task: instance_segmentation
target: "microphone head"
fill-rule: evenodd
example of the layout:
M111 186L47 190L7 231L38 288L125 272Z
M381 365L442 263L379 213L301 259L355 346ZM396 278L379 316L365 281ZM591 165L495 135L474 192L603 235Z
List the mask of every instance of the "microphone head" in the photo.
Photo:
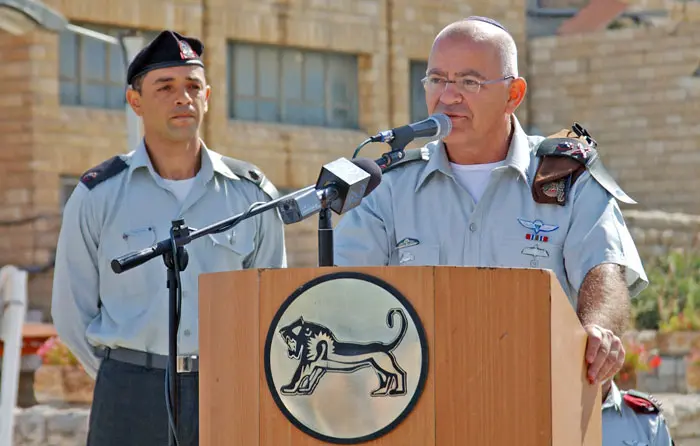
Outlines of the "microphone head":
M435 121L438 127L435 137L439 139L443 139L449 135L452 129L452 122L448 115L441 113L430 115L429 119Z
M381 169L374 161L367 158L358 158L351 160L355 165L369 174L370 178L364 193L364 196L366 196L372 192L381 182L382 178L382 174Z

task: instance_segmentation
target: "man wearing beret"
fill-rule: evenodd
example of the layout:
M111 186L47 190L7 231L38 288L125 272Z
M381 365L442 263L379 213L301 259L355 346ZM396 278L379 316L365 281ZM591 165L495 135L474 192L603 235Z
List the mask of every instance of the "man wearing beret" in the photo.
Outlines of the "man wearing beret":
M85 173L66 205L57 249L53 288L52 317L60 338L67 344L96 382L89 426L88 446L163 446L168 444L169 424L165 400L167 355L169 350L169 295L166 283L167 270L161 259L155 259L118 275L111 270L110 260L130 252L143 249L170 236L171 220L182 218L188 227L199 228L246 211L255 202L265 202L278 195L275 188L255 165L223 156L207 148L199 134L210 94L202 59L203 45L200 40L164 30L136 56L128 68L126 100L143 122L144 139L131 153L114 157ZM179 384L177 444L198 445L198 276L203 273L258 268L286 268L283 224L277 212L269 211L248 219L228 231L199 238L188 245L189 262L181 275L182 298L178 336L178 356L195 359L178 362L177 379Z

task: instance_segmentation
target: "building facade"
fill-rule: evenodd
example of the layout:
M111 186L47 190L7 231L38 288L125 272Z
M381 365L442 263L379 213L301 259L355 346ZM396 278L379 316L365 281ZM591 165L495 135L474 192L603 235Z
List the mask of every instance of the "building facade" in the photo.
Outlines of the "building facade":
M209 147L224 154L256 163L284 193L314 183L323 164L341 157L350 157L355 147L370 134L426 117L421 80L434 35L449 22L474 14L497 18L511 31L519 47L520 73L528 79L528 96L516 115L524 126L548 135L577 121L591 130L598 140L605 163L629 194L641 202L639 208L700 214L699 183L696 174L700 167L700 135L696 117L700 111L700 10L698 2L643 0L629 2L633 11L666 7L671 26L587 32L566 36L549 36L586 1L490 0L459 1L395 0L153 0L149 2L100 0L44 0L74 24L106 34L136 31L149 38L165 27L202 38L205 44L206 73L212 89L209 111L204 122L203 137ZM30 306L49 315L52 258L60 225L60 211L82 172L110 157L128 151L124 95L125 61L120 47L70 32L36 31L22 36L0 32L0 263L35 267L30 277ZM316 218L286 227L290 266L314 266L317 259ZM362 156L377 157L389 147L378 143L365 148Z
M212 88L210 107L204 123L203 138L213 150L257 164L281 190L288 191L314 183L323 164L339 157L348 157L367 134L407 123L426 114L420 82L433 36L449 22L473 14L492 16L511 29L522 49L525 45L524 1L518 0L441 1L439 5L425 0L320 0L294 1L154 0L150 2L98 0L49 0L44 3L64 15L71 23L110 35L133 29L149 37L166 27L204 40L207 76ZM42 31L19 36L0 32L0 106L5 114L0 120L0 221L11 224L2 226L0 241L0 264L47 266L47 272L32 274L30 282L31 306L49 315L51 273L50 266L59 228L61 208L83 171L116 154L127 152L124 94L125 63L120 47L69 32L58 34ZM307 266L316 264L316 219L286 227L290 266ZM388 146L367 147L365 156L380 155Z

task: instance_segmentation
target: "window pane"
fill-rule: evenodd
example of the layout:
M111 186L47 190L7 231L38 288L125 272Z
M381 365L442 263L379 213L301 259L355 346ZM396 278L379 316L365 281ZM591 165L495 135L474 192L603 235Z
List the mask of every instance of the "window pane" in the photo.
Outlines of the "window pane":
M282 55L282 72L281 72L283 83L283 97L286 99L302 99L302 67L303 57L300 51L292 50L285 50Z
M92 84L86 83L81 85L81 104L87 106L104 108L106 106L106 102L107 90L105 85L101 84Z
M329 91L331 112L329 115L329 126L336 127L355 128L357 125L357 67L355 58L344 56L335 56L330 58L328 70L328 87Z
M232 116L237 119L248 120L254 120L256 117L256 103L253 99L249 99L233 98L233 105Z
M118 109L126 106L125 91L125 87L113 85L108 87L108 94L107 107L111 109Z
M60 103L66 105L79 105L79 92L78 83L71 81L60 81L59 91L60 95Z
M259 78L258 91L258 96L266 98L279 99L279 93L278 89L280 72L278 59L279 55L278 50L271 48L260 48L257 53L258 59L258 74Z
M100 81L104 82L106 78L106 67L107 63L106 44L98 40L85 37L81 37L81 75L81 81Z
M255 71L255 52L253 48L249 46L235 46L233 53L233 71L234 81L233 96L255 96L256 92Z
M78 49L77 42L77 35L70 31L65 31L60 33L59 44L59 76L66 79L77 79L77 53Z
M411 62L410 69L410 107L411 121L414 122L427 118L428 114L427 107L425 103L425 91L420 81L425 75L427 68L427 63L423 62Z
M275 122L279 121L278 110L278 105L276 101L264 101L260 100L257 104L257 119L261 121L271 122Z
M110 52L109 65L109 80L114 83L125 84L126 80L125 68L123 55L121 49L117 47L110 47L109 54Z
M300 125L305 124L304 117L305 109L303 105L300 101L296 100L291 100L285 102L281 121L287 123Z
M317 106L309 106L305 107L304 112L303 119L303 123L307 125L322 126L326 126L326 117L325 108L321 105Z
M315 53L307 53L304 57L304 73L305 77L304 90L304 97L305 101L318 105L323 105L325 102L325 70L323 57L319 54Z

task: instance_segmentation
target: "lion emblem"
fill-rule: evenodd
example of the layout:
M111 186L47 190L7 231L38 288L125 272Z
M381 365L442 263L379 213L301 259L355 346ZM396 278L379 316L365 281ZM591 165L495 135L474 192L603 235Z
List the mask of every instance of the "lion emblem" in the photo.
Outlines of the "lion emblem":
M290 383L279 388L283 395L311 395L324 375L328 372L352 373L364 368L372 368L378 377L379 387L369 394L374 397L387 396L400 396L406 394L406 373L399 365L392 351L402 342L407 330L407 320L403 310L394 308L388 311L386 324L393 329L395 316L399 316L400 322L399 333L391 343L373 342L367 343L343 342L338 340L330 329L318 323L306 321L301 316L295 321L279 330L279 334L288 349L288 358L300 360Z

